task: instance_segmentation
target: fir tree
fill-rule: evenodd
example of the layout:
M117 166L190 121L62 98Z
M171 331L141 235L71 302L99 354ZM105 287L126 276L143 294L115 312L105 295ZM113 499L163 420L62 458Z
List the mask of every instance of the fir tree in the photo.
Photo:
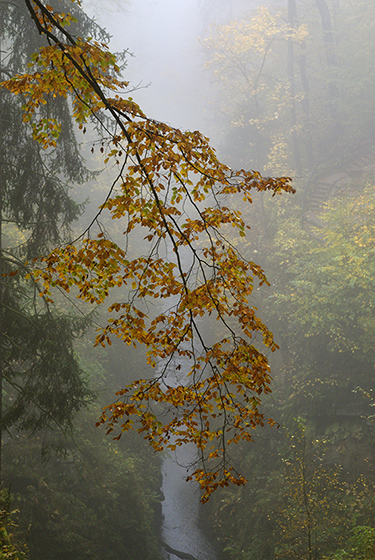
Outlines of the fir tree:
M4 90L0 90L0 404L0 433L11 428L33 432L56 426L65 431L70 428L73 414L93 398L74 352L74 339L82 333L88 322L55 309L45 298L39 297L39 286L27 277L28 267L23 264L68 239L71 224L80 216L82 209L70 196L69 185L84 183L90 175L80 154L71 118L68 100L60 98L56 103L46 103L41 110L48 117L56 117L63 127L55 148L45 150L33 138L32 130L24 125L22 118L22 98L17 98ZM47 41L38 34L23 2L0 0L0 65L1 79L6 79L24 70L32 54ZM69 10L77 20L70 25L73 34L90 34L100 39L106 38L104 32L77 7L69 4ZM19 272L12 276L14 268Z

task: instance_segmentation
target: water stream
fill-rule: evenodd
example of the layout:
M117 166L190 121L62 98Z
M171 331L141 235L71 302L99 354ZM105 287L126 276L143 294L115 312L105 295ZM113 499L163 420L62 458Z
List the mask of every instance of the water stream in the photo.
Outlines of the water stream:
M190 554L198 560L216 560L216 555L206 536L202 531L199 524L200 505L199 498L199 489L197 484L193 482L186 483L187 471L186 465L193 461L195 450L194 445L188 444L165 456L162 467L162 490L164 497L162 504L163 523L162 532L162 540L173 548L186 554ZM173 560L177 557L167 551L165 558Z

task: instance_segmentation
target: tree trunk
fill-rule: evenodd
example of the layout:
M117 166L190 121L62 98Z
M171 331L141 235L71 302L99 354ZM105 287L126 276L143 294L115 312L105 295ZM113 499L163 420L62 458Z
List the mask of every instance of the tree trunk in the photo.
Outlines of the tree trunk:
M294 47L292 38L288 37L287 65L288 77L290 87L291 109L291 133L292 149L295 169L299 175L302 170L299 147L297 131L296 130L297 123L296 110L296 94L295 81L294 58ZM295 0L288 0L288 22L291 28L293 28L295 24L296 12L296 5Z
M2 132L2 92L0 87L0 488L2 484L2 432L3 410L3 332L3 279L2 275L3 271L3 258L2 235L2 216L3 204L4 174L4 170L2 138L1 130ZM3 78L2 73L2 53L1 34L0 36L0 82Z
M303 96L301 102L302 109L304 114L305 121L304 126L304 140L308 170L310 170L314 167L314 156L312 143L311 130L310 101L310 90L306 67L306 43L304 40L300 47L301 53L299 59L300 77L303 90Z
M335 48L334 38L330 13L326 0L315 0L318 9L320 14L322 26L326 57L329 73L329 85L328 89L329 99L329 112L334 124L334 128L333 132L336 137L342 132L342 126L340 122L338 109L339 95L339 89L336 82L336 78L335 74L338 66Z
M315 0L317 6L320 13L322 25L324 36L325 49L327 61L329 67L337 67L337 61L334 43L332 25L329 9L327 5L326 0Z

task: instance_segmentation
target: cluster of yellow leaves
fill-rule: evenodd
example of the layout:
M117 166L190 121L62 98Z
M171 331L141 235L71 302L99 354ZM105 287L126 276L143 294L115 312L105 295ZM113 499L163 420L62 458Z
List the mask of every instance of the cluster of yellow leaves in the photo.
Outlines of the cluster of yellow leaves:
M308 33L307 25L291 26L283 14L272 11L263 5L251 14L241 19L232 21L225 25L213 27L212 32L203 42L208 57L207 64L222 88L221 103L221 111L226 113L231 127L245 129L244 138L245 148L241 147L246 158L254 157L255 164L263 173L282 174L290 174L293 167L290 150L290 142L285 140L298 132L290 120L290 111L294 104L300 105L305 93L298 94L291 86L286 66L288 49L293 45L303 55L304 46Z
M248 82L254 72L256 77L264 64L264 60L273 44L277 47L277 42L284 41L291 39L296 43L301 43L308 37L308 31L306 25L301 25L297 28L293 28L289 24L285 23L280 15L271 13L267 7L261 6L251 18L232 21L226 25L214 27L211 37L204 40L204 46L212 55L208 65L218 68L216 74L219 79L230 81L229 74L233 75L233 70L240 68L243 75Z
M140 379L119 392L117 401L105 409L100 421L111 432L119 425L121 433L135 427L157 451L190 442L196 443L202 462L193 475L202 487L204 501L217 486L245 483L243 477L234 473L228 462L227 445L243 440L251 440L253 429L264 422L260 407L260 394L270 392L270 372L266 356L254 346L254 336L259 334L265 347L273 351L277 348L271 333L258 317L249 303L255 277L260 284L267 283L263 270L254 263L246 261L226 239L224 228L232 226L244 237L246 228L239 211L230 210L230 197L241 197L245 203L251 203L251 189L293 192L288 179L263 178L256 172L243 170L235 171L219 162L207 139L198 132L182 132L165 124L148 119L131 99L123 99L118 92L128 84L117 77L116 59L103 45L71 37L61 26L65 16L59 16L39 0L33 0L35 18L40 28L49 38L51 45L40 50L33 60L32 73L17 76L1 85L25 97L25 121L35 120L39 140L44 146L53 144L58 128L38 119L38 108L48 96L71 95L75 119L80 123L97 118L105 109L113 120L115 131L108 141L105 161L114 161L119 167L118 181L102 208L110 212L113 218L123 220L125 237L143 229L150 248L147 255L130 258L127 252L101 233L94 238L88 237L78 245L57 249L42 259L44 265L33 274L44 286L43 294L49 298L53 287L57 286L67 291L74 285L81 300L101 304L114 289L126 287L126 300L111 305L108 310L113 315L97 337L96 344L110 344L113 336L129 344L146 346L149 364L158 366L156 376L150 379ZM221 337L214 343L209 343L204 329L203 316L219 321ZM169 300L157 316L149 316L143 303L155 299ZM181 373L181 382L176 384L168 380L172 367ZM167 413L167 420L162 422L157 415L161 405ZM162 256L162 247L168 247Z

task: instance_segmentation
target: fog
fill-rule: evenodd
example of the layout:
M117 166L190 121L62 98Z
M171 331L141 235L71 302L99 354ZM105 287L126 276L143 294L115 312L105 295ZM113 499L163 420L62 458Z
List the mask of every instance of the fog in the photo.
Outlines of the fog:
M204 130L209 99L208 93L209 77L205 71L198 37L204 31L199 0L177 1L170 0L160 1L141 0L136 2L124 3L119 10L114 3L113 10L105 11L105 6L87 5L89 12L112 34L111 49L117 51L127 50L135 56L129 57L125 74L133 87L138 88L133 97L151 117L168 123L180 128Z
M225 0L211 2L199 0L141 0L116 3L111 0L107 3L85 2L84 7L91 16L111 34L111 50L121 52L128 49L129 55L125 76L138 91L134 92L134 98L151 118L166 122L178 128L193 130L199 130L204 134L209 132L212 125L212 111L218 92L209 73L205 67L205 58L200 42L207 32L211 24L225 22L249 9L256 9L258 0L232 2Z
M200 504L203 485L186 481L202 458L191 443L174 450L174 431L166 434L172 450L156 453L143 436L150 440L151 422L140 434L125 429L120 441L105 435L107 418L98 423L102 408L118 398L114 393L136 381L136 391L145 379L163 377L162 386L169 392L181 383L181 393L195 376L186 376L194 360L186 350L194 346L185 332L176 346L183 349L179 364L162 353L146 358L152 336L135 346L126 322L123 333L116 331L116 323L109 324L107 309L110 304L122 314L128 301L137 301L132 274L117 283L115 271L103 280L115 286L103 303L106 286L96 299L76 303L74 281L62 283L74 262L74 253L60 270L60 290L42 291L43 278L29 280L27 265L22 273L9 272L79 237L93 219L93 227L86 233L88 246L98 232L115 253L90 253L82 283L93 283L96 272L88 267L109 262L114 270L120 260L151 256L167 265L151 289L161 292L142 300L138 320L144 311L151 319L185 312L180 309L174 273L168 276L168 265L181 265L190 290L211 268L199 261L208 221L194 240L194 252L183 234L179 253L162 228L159 241L148 241L138 221L128 232L130 213L114 220L108 208L94 219L110 188L114 194L132 192L127 204L138 203L148 229L148 193L142 199L126 183L128 160L119 174L119 164L102 162L112 145L106 133L97 141L95 128L88 124L86 136L75 126L63 128L61 144L42 150L21 120L21 97L0 89L0 474L3 476L3 523L17 551L29 550L13 560L373 560L375 551L375 4L366 0L83 0L83 10L111 35L110 51L128 52L122 77L129 82L129 94L151 120L180 130L199 131L210 139L227 171L254 170L269 178L269 184L252 181L252 202L228 193L193 199L187 194L200 177L211 177L204 164L174 207L179 213L173 228L187 219L190 225L207 202L242 215L247 237L226 221L218 237L207 235L212 249L212 239L223 240L242 259L222 268L240 277L241 263L250 263L246 277L254 276L246 301L250 311L238 329L238 299L219 294L208 314L197 312L193 331L200 333L195 351L224 338L227 327L235 344L244 324L251 352L239 361L237 374L246 367L252 382L251 419L245 418L250 437L228 445L225 438L219 442L233 472L243 474L248 483L224 484L213 492L207 504ZM0 28L2 79L25 69L26 56L39 45L39 35L26 11L20 18L18 10L25 0L0 3L6 24ZM228 438L234 433L245 414L244 397L227 413ZM178 419L180 401L164 407L162 399L153 404L162 423ZM41 115L66 119L72 106L64 99L52 110L49 102L38 109ZM177 175L169 171L156 177L168 184L163 204L170 203ZM295 192L269 191L278 177L291 177ZM199 453L209 452L214 435L203 445L201 435L208 431L200 417ZM147 146L153 166L164 149L162 142ZM100 329L114 324L111 340L94 341ZM229 304L225 322L218 310L223 301ZM222 434L217 415L212 420L214 434ZM207 390L197 391L199 412ZM170 344L170 332L162 340L165 348ZM214 465L215 453L203 467ZM86 34L92 25L84 20ZM256 384L267 371L263 385Z

